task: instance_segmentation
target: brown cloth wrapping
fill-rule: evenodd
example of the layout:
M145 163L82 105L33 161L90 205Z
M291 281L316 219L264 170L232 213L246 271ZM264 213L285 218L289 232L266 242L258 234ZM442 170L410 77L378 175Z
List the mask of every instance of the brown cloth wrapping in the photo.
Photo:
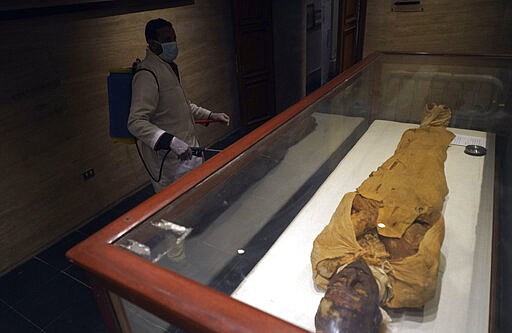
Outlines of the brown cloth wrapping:
M361 258L369 265L379 268L386 273L393 290L392 295L383 300L381 304L392 308L421 306L434 296L439 266L440 249L444 238L444 222L442 211L444 199L448 192L444 171L444 162L447 156L446 149L455 135L446 129L451 113L449 107L430 104L425 108L426 114L419 128L405 131L393 156L368 177L355 192L346 193L328 224L314 241L311 257L314 282L325 290L329 281L338 268ZM373 242L359 243L355 232L367 228L355 225L351 219L352 204L357 194L365 198L378 201L377 232L382 236L400 238L411 224L416 220L429 224L429 228L424 235L415 254L403 258L393 259L383 246L372 246Z

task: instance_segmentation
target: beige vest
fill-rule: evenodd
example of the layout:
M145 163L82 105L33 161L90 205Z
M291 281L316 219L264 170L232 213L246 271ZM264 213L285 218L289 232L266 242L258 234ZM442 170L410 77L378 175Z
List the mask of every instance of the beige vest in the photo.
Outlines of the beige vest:
M145 58L141 63L138 68L148 69L156 75L157 83L154 76L147 71L140 71L135 74L132 83L132 96L130 112L128 120L128 130L143 143L139 144L144 160L154 177L157 177L165 151L155 151L154 148L158 140L164 132L170 133L193 147L199 145L194 126L194 119L206 119L210 115L210 111L190 103L176 75L169 64L148 49ZM165 161L161 180L158 184L152 182L157 191L200 164L201 160L196 158L191 161L181 162L174 153L170 151Z

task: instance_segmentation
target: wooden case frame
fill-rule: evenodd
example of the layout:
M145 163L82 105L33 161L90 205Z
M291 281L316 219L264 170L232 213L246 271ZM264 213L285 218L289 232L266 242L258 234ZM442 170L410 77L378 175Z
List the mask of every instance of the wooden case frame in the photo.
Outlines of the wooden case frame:
M70 260L84 269L91 277L94 291L107 325L111 332L122 332L122 324L116 317L113 310L118 295L170 323L191 332L222 332L226 333L251 332L306 332L305 330L185 277L160 267L113 244L118 239L138 226L155 213L162 209L234 159L276 129L317 101L336 87L356 75L367 66L377 60L383 53L377 52L370 55L297 103L259 127L193 171L123 215L98 232L68 251L67 256ZM494 319L496 265L493 264L491 296L491 308L490 321ZM496 249L494 245L493 252L493 263ZM511 58L503 55L492 55L502 57ZM492 329L493 323L488 326Z

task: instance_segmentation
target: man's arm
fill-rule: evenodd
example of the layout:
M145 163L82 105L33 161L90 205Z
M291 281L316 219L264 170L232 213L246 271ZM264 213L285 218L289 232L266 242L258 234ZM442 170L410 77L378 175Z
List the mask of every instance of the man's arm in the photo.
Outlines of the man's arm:
M205 108L203 108L193 103L189 103L192 114L195 120L196 119L209 119L209 118L213 112Z
M127 124L130 133L150 147L157 149L157 143L160 147L162 143L161 137L166 132L154 124L150 120L151 116L155 111L157 107L159 98L158 86L156 81L152 74L146 71L139 71L134 76L132 82L132 95L130 111ZM173 136L168 134L172 137L165 140L169 143Z
M223 113L215 113L211 111L201 107L197 106L196 104L190 103L190 105L191 111L194 117L194 119L199 119L203 120L206 119L211 120L215 120L229 124L230 117L227 114Z

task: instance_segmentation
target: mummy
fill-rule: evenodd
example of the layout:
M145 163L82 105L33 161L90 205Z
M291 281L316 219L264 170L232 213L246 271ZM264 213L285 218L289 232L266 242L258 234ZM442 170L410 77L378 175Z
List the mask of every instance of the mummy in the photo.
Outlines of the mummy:
M441 248L444 237L443 203L448 191L444 170L447 148L454 136L446 127L451 117L451 110L446 106L430 104L425 107L425 116L419 127L405 131L393 155L366 179L355 192L346 193L338 206L329 223L315 239L311 256L314 283L326 292L319 305L315 318L316 332L378 332L383 320L383 308L421 307L435 295Z

